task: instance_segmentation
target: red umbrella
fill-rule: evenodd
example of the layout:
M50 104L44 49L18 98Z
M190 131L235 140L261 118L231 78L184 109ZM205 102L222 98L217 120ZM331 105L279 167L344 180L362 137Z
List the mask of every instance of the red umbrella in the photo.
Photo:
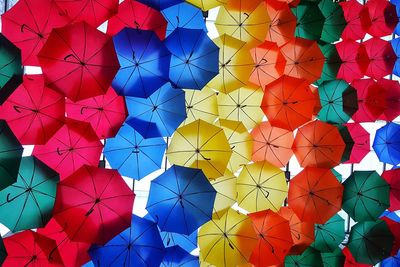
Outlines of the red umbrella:
M365 35L371 24L371 20L367 8L356 0L352 0L339 3L343 10L345 19L347 23L345 28L340 37L344 40L348 39L355 40L363 39Z
M10 96L2 106L0 117L5 120L20 142L27 145L32 144L45 144L57 130L64 124L65 110L65 98L61 95L45 86L42 75L24 75L23 82Z
M123 96L118 96L112 87L110 87L106 94L90 98L76 102L75 103L69 100L66 101L66 110L67 116L73 119L90 123L100 139L114 137L126 118L127 114L127 110L125 104L125 100Z
M118 171L88 166L84 165L73 174L58 184L56 201L54 208L54 217L59 224L63 226L65 232L72 241L79 241L89 243L104 244L119 233L130 226L131 222L132 210L134 198L134 194L124 181Z
M363 158L370 152L370 134L365 130L361 124L357 123L348 123L344 125L347 127L347 128L354 142L354 144L352 148L349 160L344 163L360 163Z
M134 28L145 30L151 30L155 32L161 40L165 39L167 22L162 14L158 11L150 7L135 0L126 0L120 4L118 8L118 13L109 19L107 29L107 34L112 35L116 34L125 27L129 27Z
M40 51L38 56L40 64L42 68L46 84L53 89L61 93L72 100L76 101L103 94L106 92L119 68L119 63L117 58L112 40L110 37L85 23L82 22L55 29L51 33L46 43Z
M381 175L390 186L390 206L388 209L391 211L395 211L400 210L400 169L395 169L391 170L385 171Z
M396 11L396 7L387 0L368 0L365 6L367 9L372 23L367 32L371 35L375 37L381 37L386 36L392 34L398 22L398 19Z
M71 0L54 0L57 5L68 15L73 22L79 22L83 21L96 28L117 13L119 0Z
M384 216L380 218L381 220L385 221L394 237L393 247L392 248L391 255L394 256L397 254L400 248L400 223L393 220L385 216Z
M377 81L378 86L379 86L384 89L384 91L383 95L385 95L386 103L386 107L384 111L378 119L386 120L387 121L391 121L398 117L400 113L400 85L398 81L394 80L385 79L381 79Z
M93 166L97 166L99 162L103 146L96 134L89 123L81 122L67 118L65 125L59 129L45 145L38 145L34 147L33 154L35 156L60 174L60 179L62 180L73 173L79 168L85 164Z
M393 50L391 43L382 39L374 37L368 40L363 43L367 53L369 61L368 67L367 68L365 74L366 75L372 78L377 79L383 78L383 77L392 73L395 62L397 58Z
M338 71L337 78L345 80L350 83L354 80L361 78L364 76L366 69L368 65L368 56L365 49L364 45L355 41L351 40L344 40L336 44L336 48L339 55L341 59L342 63Z
M9 10L1 16L2 24L2 33L12 42L21 49L22 55L22 63L25 65L39 65L37 54L43 46L53 28L65 26L70 20L55 4L53 0L20 0Z

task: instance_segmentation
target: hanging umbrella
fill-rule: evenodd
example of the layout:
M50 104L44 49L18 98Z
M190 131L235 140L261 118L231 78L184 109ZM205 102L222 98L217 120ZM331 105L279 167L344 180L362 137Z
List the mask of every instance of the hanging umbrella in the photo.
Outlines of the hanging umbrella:
M323 0L318 3L318 7L322 14L324 18L324 22L323 26L320 40L329 43L333 43L339 40L344 29L346 25L346 21L345 19L343 10L339 4L339 3L328 0Z
M129 177L138 180L161 168L161 165L166 147L166 144L163 138L153 138L145 139L136 131L131 126L124 124L120 129L114 138L106 139L106 143L104 151L105 157L113 169L117 169L121 175Z
M213 206L215 198L216 192L206 177L201 170L173 165L172 167L152 181L150 188L149 197L147 202L146 209L156 221L161 231L166 231L179 233L189 235L205 223L211 219Z
M89 252L95 267L102 266L141 266L159 266L165 254L164 247L156 224L146 219L133 215L132 216L130 226L126 229L114 237L103 246L93 245Z
M182 2L184 1L182 0L137 0L137 1L153 8L158 10L162 10L169 7L173 6Z
M247 129L253 129L256 125L262 121L264 115L260 107L263 95L263 91L261 87L250 86L246 86L233 91L227 94L221 93L217 94L219 117L222 119L234 120L242 122Z
M298 161L302 167L306 167L331 168L339 165L346 146L338 130L335 126L317 120L307 124L299 129L295 137L292 149Z
M385 216L380 218L383 221L385 221L388 227L394 238L393 246L391 252L391 256L395 256L399 250L400 248L400 231L399 222L397 222L388 217Z
M383 179L374 171L356 171L351 174L349 178L344 181L343 204L343 210L347 212L351 218L358 222L360 221L375 220L385 209L389 207L389 186L384 179Z
M146 5L134 0L126 0L121 3L118 7L118 13L113 16L108 20L107 29L107 34L111 35L115 35L124 28L127 27L134 28L142 30L153 30L162 41L165 37L167 22L164 18L160 12Z
M345 261L345 257L343 253L341 248L337 247L335 251L333 252L325 253L321 253L322 260L323 262L323 266L330 267L340 267L344 266Z
M210 181L211 184L217 193L215 199L213 211L213 219L221 219L226 212L236 203L236 198L237 192L236 188L237 182L237 177L228 170L227 170L224 175L214 180Z
M265 161L266 162L258 162L248 165L244 165L237 179L237 202L240 207L250 212L255 212L267 209L271 209L273 211L277 211L284 201L287 195L288 190L284 172L278 168Z
M290 186L288 196L288 205L302 221L307 221L320 224L324 224L326 222L336 213L341 210L342 202L343 187L339 182L332 172L328 169L306 167L290 181Z
M337 214L334 214L325 224L315 224L315 240L311 247L323 253L332 253L338 249L340 244L345 238L345 232L344 225L345 227L345 222L343 218Z
M375 221L367 221L358 223L351 228L349 240L347 246L357 262L361 263L374 265L386 258L389 257L393 242L394 238L385 222L380 220Z
M278 167L282 167L286 166L293 155L292 147L294 139L293 132L288 130L276 127L271 126L269 122L262 122L255 128L250 132L254 140L252 159L254 162L263 161L267 161L274 165Z
M389 210L392 211L400 210L400 169L395 169L391 170L387 170L383 172L381 176L390 186L390 205Z
M117 57L114 50L114 46L110 37L85 23L83 22L73 24L60 28L53 29L46 42L38 54L39 63L42 69L46 85L74 101L76 101L103 94L106 92L119 68ZM79 0L73 2L84 2Z
M161 263L160 267L173 267L178 266L193 267L197 267L199 266L199 262L198 257L192 255L188 252L187 252L178 246L173 246L175 247L170 247L165 250L165 255Z
M222 128L210 124L201 120L198 120L181 127L175 132L167 151L166 155L170 163L182 166L201 169L209 179L214 179L223 175L225 171L232 154L232 151L225 134Z
M147 98L133 97L126 97L125 99L128 110L129 116L126 122L129 125L133 128L145 138L171 136L178 126L186 119L185 94L183 90L171 87L171 84L167 83Z
M295 33L295 37L298 37L310 40L320 40L322 31L324 25L325 19L321 11L318 7L318 5L312 2L301 1L299 5L291 9L293 13L296 17L297 21Z
M197 120L200 119L207 122L213 124L219 115L218 111L217 96L216 92L206 85L202 90L185 90L185 95L186 111L187 117L183 123L185 125Z
M347 267L372 267L372 265L366 264L364 264L357 262L356 261L348 248L349 247L344 247L342 251L345 256L345 261L344 266Z
M370 152L370 134L365 130L361 124L357 123L349 123L345 124L345 126L348 130L354 142L354 145L351 151L350 158L349 160L344 163L360 163L363 158Z
M115 48L121 67L117 73L112 83L113 87L119 95L139 97L145 98L149 96L168 81L169 66L171 57L170 53L154 32L149 30L140 30L129 28L125 28L113 37Z
M251 221L249 217L233 209L229 209L222 218L209 221L200 228L198 236L198 240L200 251L200 261L209 263L215 266L219 266L223 267L234 266L247 263L250 257L252 252L258 241L256 234L253 229Z
M394 52L390 42L381 39L376 37L374 37L364 42L363 44L366 50L369 59L369 63L367 68L365 72L365 75L377 80L392 73L395 62L397 58Z
M227 94L239 88L247 85L254 65L254 63L246 43L228 35L225 34L213 40L220 50L219 57L219 74L210 81L209 86L220 92Z
M249 261L256 266L263 266L278 265L283 263L285 257L289 251L293 244L292 235L291 237L289 222L287 220L271 210L267 210L249 214L249 216L253 223L253 227L258 237L258 242L251 255Z
M287 267L304 267L315 266L322 267L323 265L321 254L316 250L311 247L308 248L308 249L304 251L301 255L295 255L287 256L285 259L284 266Z
M199 8L204 12L222 5L226 4L229 1L227 0L187 0L185 1Z
M8 124L20 142L27 145L32 144L45 144L58 129L63 126L65 115L65 98L61 95L45 86L42 75L24 75L23 82L9 97L3 104L1 113L1 117L6 120Z
M355 41L347 39L335 44L338 53L342 62L341 66L339 69L337 76L338 79L342 79L350 83L355 79L359 79L363 77L366 71L368 64L368 56L364 45Z
M348 39L353 40L358 40L363 39L372 22L371 21L367 7L356 0L350 0L349 1L345 1L339 3L343 10L344 17L346 21L346 26L343 31L341 36L344 41Z
M57 196L54 208L54 217L60 225L64 226L64 230L71 241L77 241L89 243L105 244L112 238L130 225L133 203L135 195L116 170L105 169L84 165L67 178L60 182L57 188Z
M270 23L269 28L266 39L267 41L274 42L279 46L283 45L294 37L296 26L297 20L289 8L288 3L284 2L274 1L266 1L267 9L270 19Z
M386 163L393 164L391 165L396 165L400 164L400 124L390 122L376 131L375 139L372 146L380 161Z
M261 106L268 119L272 126L292 130L304 124L312 119L313 112L316 101L315 96L310 89L309 82L303 79L300 79L284 75L278 79L266 86L263 99Z
M382 267L396 267L400 265L400 249L397 254L398 255L393 256L389 258L384 259L381 264Z
M399 20L398 19L396 11L396 7L388 1L382 0L371 0L365 5L367 9L372 22L370 27L369 27L367 32L374 37L381 37L392 34Z
M169 247L178 246L190 253L191 252L195 249L197 248L197 231L195 231L190 235L185 235L177 233L169 232L160 232L161 237L165 247Z
M384 111L379 118L388 121L393 121L400 113L400 104L399 106L400 98L400 84L399 82L395 80L385 79L381 79L377 81L377 85L382 88L383 88L384 91L386 107Z

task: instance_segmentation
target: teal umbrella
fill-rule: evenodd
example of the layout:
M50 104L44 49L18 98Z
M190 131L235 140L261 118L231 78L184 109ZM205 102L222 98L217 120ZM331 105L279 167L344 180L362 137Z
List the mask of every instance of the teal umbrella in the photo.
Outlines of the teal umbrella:
M321 36L321 40L328 43L333 43L339 40L344 29L347 23L344 17L343 9L338 2L330 0L323 0L319 2L318 6L322 14L325 19L322 30Z
M286 256L285 259L285 267L323 267L323 264L321 255L318 251L311 247L308 247L302 254L298 255L294 255Z
M326 43L322 41L319 41L318 44L319 47L324 56L325 60L320 79L315 82L316 85L320 85L322 82L336 79L337 75L342 63L339 55L334 44Z
M319 40L321 36L322 31L325 19L322 14L317 4L318 3L306 1L301 1L301 3L295 7L291 9L293 14L297 17L297 22L295 32L295 36L311 40Z
M344 226L345 222L343 218L337 214L336 214L331 218L324 224L315 224L315 240L312 246L317 250L324 253L334 252L338 247L340 243L344 240L345 236L345 231Z

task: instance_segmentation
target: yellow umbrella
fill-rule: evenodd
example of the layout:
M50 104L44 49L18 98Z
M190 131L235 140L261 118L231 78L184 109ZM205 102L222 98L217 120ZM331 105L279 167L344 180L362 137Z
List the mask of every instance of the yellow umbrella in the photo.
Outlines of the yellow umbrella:
M232 151L226 137L225 133L221 128L201 120L197 120L177 129L173 136L166 154L169 162L177 165L195 168L202 169L205 175L210 179L214 179L224 175L227 165L232 154Z
M199 8L204 11L208 11L210 9L226 4L227 0L187 0L185 1Z
M217 192L214 204L213 215L213 219L220 219L235 202L236 204L236 185L237 177L229 171L227 170L224 176L220 177L215 180L212 180L211 183L214 188Z
M263 92L261 87L251 86L247 86L236 90L228 94L219 93L217 97L218 101L218 109L220 118L225 119L232 120L241 121L248 130L253 128L262 121L264 114L260 107L263 96Z
M225 34L213 40L216 45L220 48L219 55L219 74L210 81L208 85L220 92L227 93L244 86L247 84L255 63L252 58L249 50L246 46L246 43L239 40L228 35Z
M274 211L278 211L287 196L288 189L285 177L284 172L266 161L264 161L244 166L237 180L237 190L238 194L237 197L238 205L249 212L255 212L263 210L270 209Z
M181 126L187 124L196 120L201 119L205 121L213 124L218 117L218 113L217 96L215 91L210 88L206 86L201 90L185 90L185 96L187 117L185 121L183 122Z
M198 241L200 249L200 261L205 262L220 267L231 267L246 263L251 255L253 249L256 245L258 240L252 226L252 223L249 217L231 208L224 215L221 219L214 219L208 222L201 227L198 234Z

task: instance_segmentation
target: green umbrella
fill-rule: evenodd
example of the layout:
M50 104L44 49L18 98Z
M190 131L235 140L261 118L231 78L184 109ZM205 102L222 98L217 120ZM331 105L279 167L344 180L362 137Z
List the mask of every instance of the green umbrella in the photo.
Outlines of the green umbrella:
M311 247L308 247L302 254L298 255L294 255L286 256L285 259L284 263L285 267L323 267L323 263L322 260L321 255L318 251Z
M336 214L331 218L324 224L315 224L315 240L312 246L317 250L321 252L333 252L337 249L339 245L344 239L345 235L345 231L344 226L345 222L343 218L337 214Z
M17 181L13 184L0 192L0 222L6 226L13 232L28 229L42 227L49 221L52 216L52 212L54 204L57 184L59 180L59 174L34 157L22 157Z
M344 266L345 261L345 257L340 248L338 246L334 252L328 253L321 253L321 255L324 267L340 267Z
M347 246L356 261L360 263L375 265L382 260L390 256L390 253L394 242L394 238L389 228L385 222L381 220L375 221L369 221L361 222L352 227L349 239Z
M347 23L346 22L343 11L341 7L337 2L330 0L321 0L318 6L325 20L322 31L321 36L321 40L328 43L332 43L339 40L344 29Z
M5 121L0 120L0 191L13 183L17 180L18 171L23 151L23 148L15 136L10 129Z
M334 44L326 43L322 41L319 41L318 44L319 47L324 56L325 60L320 79L315 82L316 85L320 85L322 82L330 80L335 80L337 76L339 70L341 66L342 62L338 53L335 45Z
M1 34L0 35L0 104L3 104L8 97L22 82L23 71L21 57L21 51L12 43Z
M355 143L347 127L343 125L337 125L340 134L342 138L345 143L345 149L342 155L341 162L345 162L349 160L351 155L352 150Z
M342 209L348 213L355 221L360 222L358 221L376 220L389 205L389 193L390 187L385 180L374 171L356 171L351 174L351 176L343 183L344 187Z
M295 36L311 40L319 40L321 36L323 25L325 20L316 2L301 1L299 5L291 9L293 14L297 17L297 22L295 32Z

